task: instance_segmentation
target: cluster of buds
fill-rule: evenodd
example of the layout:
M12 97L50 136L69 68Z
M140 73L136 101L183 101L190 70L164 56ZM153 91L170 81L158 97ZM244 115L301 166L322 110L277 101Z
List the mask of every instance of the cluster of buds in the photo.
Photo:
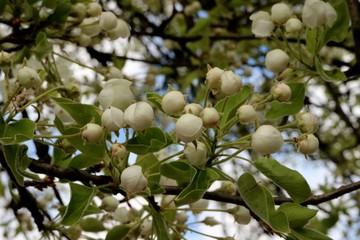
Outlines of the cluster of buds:
M212 68L208 65L208 71L206 75L206 83L207 87L211 90L214 95L220 95L231 96L237 94L240 90L242 86L242 77L234 73L233 71L227 70L226 71L219 68L218 67Z

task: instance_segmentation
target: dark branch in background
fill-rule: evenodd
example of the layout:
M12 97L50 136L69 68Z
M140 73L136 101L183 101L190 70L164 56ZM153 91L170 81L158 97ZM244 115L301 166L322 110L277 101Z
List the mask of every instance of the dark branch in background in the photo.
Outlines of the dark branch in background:
M47 163L43 163L39 161L35 160L31 160L31 163L29 167L30 170L36 173L41 173L49 175L61 179L65 179L73 181L79 181L87 185L91 183L97 185L101 185L113 182L110 176L98 175L93 175L84 170L72 169L65 169L58 167L53 166ZM319 195L315 195L306 201L301 204L303 205L317 205L325 202L330 201L346 194L360 189L360 181L346 185L342 186L330 192ZM212 200L240 205L246 205L243 199L239 196L228 196L214 192L206 192L203 198L205 199ZM170 195L178 195L183 189L183 188L172 186L164 186L165 194ZM279 205L285 202L293 202L291 198L275 197L274 200L275 204ZM114 191L118 190L116 185L114 190Z

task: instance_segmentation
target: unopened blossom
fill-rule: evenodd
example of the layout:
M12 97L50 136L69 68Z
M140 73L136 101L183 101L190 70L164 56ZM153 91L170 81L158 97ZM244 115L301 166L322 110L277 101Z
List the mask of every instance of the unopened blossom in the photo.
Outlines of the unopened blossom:
M187 114L184 114L177 120L176 125L176 133L180 140L181 140L186 143L194 141L200 137L202 132L203 124L203 122L201 118L189 113L185 113Z
M230 96L237 94L240 90L242 86L242 77L236 74L232 71L228 70L229 71L224 71L221 75L221 90L225 95Z
M277 24L284 24L292 15L292 11L290 7L287 4L283 3L277 3L273 5L271 9L271 20Z
M200 168L202 168L205 166L207 158L207 148L205 144L201 142L197 141L196 147L193 142L188 143L185 145L184 154L185 158L189 161L190 164L196 166Z
M213 128L217 126L220 122L220 115L218 111L213 107L207 107L203 109L203 110L200 114L200 116L203 122L203 126L204 126L208 128Z
M280 102L285 102L289 101L292 92L290 88L287 84L283 83L279 83L277 84L271 88L271 93L274 99L275 99Z
M253 123L258 117L258 114L253 106L251 105L243 104L245 105L241 105L237 110L237 115L239 119L240 123L245 124Z
M301 112L302 113L298 113L296 116L297 125L299 129L302 133L314 133L318 130L319 126L319 122L317 118L314 114L307 112Z
M260 12L255 13L250 16L250 20L252 20L252 25L251 30L253 34L257 37L267 37L271 36L274 29L275 29L275 25L271 19L271 18L268 12L262 11L258 11Z
M140 192L144 190L148 183L147 178L143 175L142 171L142 167L137 165L133 165L126 168L125 168L121 174L121 185L124 189L125 191L129 193L133 193Z
M213 94L216 94L221 88L221 75L225 71L217 67L213 68L212 69L209 65L208 67L208 71L206 75L206 82L205 82L208 88L212 90Z
M316 136L315 136L312 134L305 134L307 135L303 135L298 138L298 142L296 143L296 147L298 151L304 154L312 154L316 152L316 151L319 147L319 141Z
M110 152L111 157L120 158L118 159L123 159L127 156L128 152L126 149L126 148L123 144L117 143L115 143L111 145Z
M278 73L283 71L288 67L290 60L289 56L283 50L279 49L275 49L270 51L266 54L265 61L265 66L271 71L275 73Z
M102 29L106 31L110 31L116 28L117 24L117 18L114 13L107 11L106 12L102 12L99 18L99 24Z
M189 103L191 104L187 104L184 108L184 112L186 113L190 113L197 116L200 116L201 111L202 113L203 108L200 104L194 103Z
M115 40L119 38L128 38L130 35L131 34L129 26L125 21L121 19L117 19L117 24L115 28L107 32L107 36L112 40Z
M124 118L125 124L131 127L135 131L139 131L144 130L152 126L154 119L154 112L152 106L148 103L144 101L139 101L141 102L134 103L129 106L125 111L124 114Z
M95 2L91 2L87 4L87 8L86 10L88 14L92 17L95 17L100 15L102 11L102 7L99 3Z
M124 127L124 115L123 111L117 108L113 107L109 107L109 108L105 110L105 111L102 115L101 120L102 124L105 128L106 130L111 131L117 131L121 128Z
M28 89L33 88L34 88L40 85L42 81L38 73L33 69L26 66L24 66L18 71L17 76L17 80L19 84L20 85Z
M276 152L280 150L282 146L284 141L280 132L274 127L270 125L261 125L255 132L252 136L251 145L252 149L256 152L262 154L271 154Z
M304 4L303 10L302 13L302 20L304 24L308 27L312 28L319 27L332 27L335 22L337 18L337 14L335 10L330 3L322 1L323 0L306 0Z
M101 28L99 24L99 20L97 18L91 17L92 18L87 18L83 19L82 23L80 25L81 31L82 33L87 35L91 37L97 36L101 31Z
M82 136L85 142L85 143L96 144L100 143L104 136L104 132L103 128L99 125L92 123L87 123L82 130Z
M111 106L118 108L123 111L133 102L135 98L132 92L130 87L132 83L129 81L125 79L114 78L109 80L104 84L104 87L99 94L98 99L101 106L104 110L105 110Z
M171 115L172 114L176 114L182 112L186 104L185 97L183 93L179 91L168 91L170 92L166 93L162 99L161 105L164 112Z
M101 204L101 208L107 211L113 211L117 208L119 204L119 200L117 199L113 196L107 196L103 198Z
M303 24L299 19L295 18L290 18L285 24L285 28L286 32L294 34L298 34L302 32L303 28Z

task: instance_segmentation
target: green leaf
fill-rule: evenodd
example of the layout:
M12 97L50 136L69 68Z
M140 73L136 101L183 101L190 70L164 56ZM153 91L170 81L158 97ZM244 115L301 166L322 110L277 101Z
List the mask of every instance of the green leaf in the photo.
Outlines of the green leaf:
M291 115L293 115L299 112L302 108L304 104L305 92L305 84L301 83L290 83L288 84L291 90L292 94L290 100L286 103L275 101L271 103L271 107L265 115L266 118L271 119L275 119L286 116Z
M65 98L53 98L54 101L58 104L71 115L72 118L82 127L88 123L95 121L95 123L101 125L101 116L99 110L96 106L92 105L84 104L77 102L75 102Z
M253 88L250 86L244 86L239 93L233 96L221 100L215 105L215 109L219 112L222 112L223 114L220 121L219 127L222 128L224 127L226 123L236 115L236 112L239 107L240 106L245 103L247 99L251 96L253 92Z
M347 79L346 75L337 68L335 68L331 70L326 70L323 68L323 64L320 58L316 56L315 61L315 66L317 71L322 79L329 82L344 81Z
M100 158L92 157L86 154L78 154L72 159L68 166L73 168L80 169L89 167L101 162L103 159L104 158Z
M162 100L162 98L159 94L151 92L147 92L146 95L147 100L152 104L158 109L162 110L162 105L161 107Z
M152 127L147 129L146 129L144 133L138 132L137 136L133 138L128 140L126 147L127 150L134 153L142 155L153 152L156 152L164 148L169 145L173 143L171 136L167 133L156 127Z
M312 54L313 54L317 53L320 46L319 45L319 39L318 35L319 35L321 30L318 28L311 29L312 28L308 28L310 27L306 28L306 47L308 51Z
M198 35L204 36L208 32L211 22L210 18L199 18L196 22L194 26L190 29L189 30L187 33L188 36L200 36Z
M153 223L152 221L153 228L155 231L157 236L161 236L161 239L164 240L170 240L172 239L170 236L168 228L165 217L159 212L155 210L153 210L152 213Z
M51 163L52 164L56 166L60 166L63 162L70 158L70 159L72 158L72 154L66 153L61 149L54 146L53 151ZM61 166L66 167L68 166L63 166L63 165Z
M261 172L270 179L276 184L286 190L290 196L296 203L300 203L306 200L312 196L311 190L308 184L303 176L298 172L289 168L285 167L275 160L270 158L261 158L254 161L254 166Z
M130 227L126 225L120 225L112 228L107 234L105 240L120 240L125 238L128 233L130 229Z
M349 33L350 19L349 13L347 9L347 5L345 0L329 0L328 2L333 6L337 14L337 19L332 27L326 30L325 30L323 39L324 45L328 42L330 41L341 42L346 39Z
M300 228L307 224L309 220L313 218L317 213L317 210L311 209L308 208L294 203L282 203L278 209L278 211L284 212L286 215L290 225L293 228Z
M190 183L193 179L197 172L195 168L191 165L184 161L181 160L175 161L169 163L165 163L160 166L160 174L171 179L175 179L177 181L181 183Z
M82 217L87 209L93 198L96 192L96 188L92 186L92 188L77 184L70 182L71 196L69 204L66 209L65 213L61 221L62 224L68 226L76 224Z
M320 232L317 231L313 229L307 228L302 228L298 229L294 229L291 231L291 235L295 236L297 239L302 240L329 240L333 239L329 237Z
M52 24L60 24L65 23L71 11L72 5L70 1L68 0L57 0L57 2L56 7L54 11L47 19L48 22Z
M17 121L8 125L4 124L3 136L1 136L0 141L0 143L5 145L14 144L30 140L33 138L34 132L36 128L36 123L28 119L21 119Z
M80 220L79 224L82 229L83 230L89 232L98 232L106 230L106 229L101 221L95 218L86 218L81 220Z
M3 148L5 160L13 175L16 181L20 186L24 186L24 177L19 173L18 168L23 158L27 158L27 146L25 145L19 145L16 144L12 145L3 145Z
M165 190L159 185L160 177L161 177L160 172L160 163L157 157L153 154L148 154L144 155L138 155L138 157L135 164L141 166L144 172L148 175L151 175L147 178L148 182L148 186L150 189L152 194L161 193Z
M275 230L280 232L287 233L290 231L286 215L282 213L275 210L275 206L273 198L271 194L268 189L261 185L257 183L252 175L248 173L244 173L238 180L238 184L239 190L240 195L250 209L260 218Z
M48 41L47 36L45 32L39 32L36 37L35 43L35 47L32 50L39 61L41 60L48 54L52 51L52 44Z
M198 170L197 174L195 176L192 181L175 199L175 204L178 206L193 203L201 199L209 188L213 182L219 178L219 176L214 170L210 169L207 169L203 170Z

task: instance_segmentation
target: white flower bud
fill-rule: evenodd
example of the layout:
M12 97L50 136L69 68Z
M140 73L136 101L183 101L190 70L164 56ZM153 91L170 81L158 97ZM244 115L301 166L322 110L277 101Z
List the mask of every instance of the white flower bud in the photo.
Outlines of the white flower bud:
M124 127L124 113L120 109L113 107L109 107L109 108L105 110L105 111L102 115L101 120L102 124L105 128L106 130L111 131L117 131L121 128Z
M221 87L221 75L225 71L217 67L216 67L214 68L209 69L206 75L206 84L209 89L211 89L214 94L216 94L216 92L220 91Z
M221 181L221 185L219 189L216 190L216 192L226 195L235 195L237 191L237 189L236 185L232 182L227 180L228 181Z
M86 124L82 131L82 136L85 142L85 143L96 144L100 143L104 136L104 132L103 128L99 125L91 123L87 123L89 124Z
M290 18L285 24L285 28L286 32L294 34L298 34L302 32L303 28L303 24L302 23L299 19L295 18Z
M154 112L152 106L148 103L143 101L139 101L141 102L134 103L129 106L125 111L124 114L124 119L126 124L131 127L135 131L139 131L144 130L148 128L153 124L154 116Z
M171 91L167 93L163 97L161 105L165 113L172 115L172 114L176 114L182 111L183 111L184 108L186 104L185 98L182 92L178 91Z
M122 78L123 76L122 72L119 68L112 66L110 68L109 66L108 72L107 70L106 77L107 79L118 78Z
M182 224L186 223L186 222L188 219L188 214L187 216L186 212L179 212L178 214L177 212L176 219L176 220L178 224Z
M26 66L25 66L19 70L17 74L17 80L20 85L28 89L37 87L38 86L41 84L41 80L39 74L33 69Z
M125 21L121 19L117 19L117 24L115 28L110 31L107 32L107 36L112 40L115 40L119 38L128 38L130 35L131 34L129 26Z
M202 168L205 166L207 158L207 148L205 144L201 142L197 141L197 146L193 145L195 144L191 142L186 144L185 146L184 153L185 158L189 161L190 164L196 166L200 168Z
M208 208L209 201L204 199L201 199L193 203L189 204L190 207L193 213L195 214L199 213L203 211Z
M102 11L102 6L96 2L92 2L88 4L87 5L87 12L91 17L95 17L100 15Z
M121 174L121 185L127 193L133 193L140 192L144 190L148 183L148 182L145 176L143 175L142 171L142 167L137 165L133 165L126 168L125 168Z
M104 88L101 91L98 97L99 102L101 106L104 110L110 107L111 106L118 108L123 111L134 101L134 96L132 92L130 87L132 83L130 81L123 79L114 78L109 80L104 84Z
M214 226L219 224L221 223L217 221L214 217L210 216L206 217L202 222L206 225L210 226Z
M273 5L271 9L271 18L275 24L282 24L286 22L292 15L292 11L288 5L283 3L277 3Z
M110 152L111 157L119 158L120 159L124 159L127 155L128 153L125 146L119 143L115 143L111 145Z
M118 199L117 199L113 196L107 196L103 198L101 204L100 208L101 208L107 211L113 211L118 208L119 203Z
M242 86L242 77L236 74L232 71L224 71L221 75L221 90L225 95L230 96L237 94L240 90Z
M262 154L271 154L276 152L280 150L283 144L283 139L281 133L274 127L270 125L261 125L255 132L252 136L251 145L252 149L256 152Z
M265 63L266 67L271 71L275 73L278 73L283 71L288 67L290 59L289 57L283 50L279 49L275 49L270 51L266 54Z
M140 232L141 236L148 237L153 231L152 225L152 221L149 219L145 219L140 226Z
M283 83L279 83L277 84L271 88L271 93L274 99L278 100L280 102L284 102L289 101L289 100L291 96L291 90L289 86L287 84Z
M220 120L220 115L215 108L211 107L206 107L200 114L200 116L203 122L203 126L208 127L206 128L211 128L215 127L219 124Z
M196 103L191 103L187 105L186 105L184 109L185 114L186 113L190 113L194 115L199 116L203 109L201 105Z
M114 13L110 12L102 12L100 16L99 24L102 29L106 31L110 31L116 28L117 24L117 18Z
M86 6L82 3L77 3L73 5L72 4L71 13L70 11L70 16L77 20L79 22L81 22L84 18L86 14Z
M299 129L302 133L314 133L318 130L319 126L319 123L317 118L314 114L307 112L301 112L303 113L299 113L296 115L297 125Z
M202 132L203 122L201 118L196 116L192 114L186 113L180 117L176 123L176 133L180 140L184 141L186 143L191 142L197 139L201 136Z
M305 154L313 154L319 147L319 140L312 134L306 134L308 135L303 135L298 138L298 141L296 145L297 151L302 153Z
M12 56L14 56L10 53L6 52L2 50L0 53L0 64L9 64L12 60Z
M237 110L237 115L239 119L240 123L245 124L253 123L258 117L258 114L252 105L241 105Z
M240 206L233 207L235 208L229 210L229 213L233 215L234 217L234 219L237 223L246 225L250 223L251 219L251 216L249 210L247 208Z
M122 224L126 224L127 223L130 221L130 217L129 210L125 207L120 207L116 209L113 214L114 219Z
M258 11L260 12L255 13L250 16L250 20L252 20L252 25L251 30L253 34L257 37L267 37L271 36L272 33L275 28L275 26L271 19L269 14L267 12L263 11Z
M97 36L101 31L101 27L100 27L98 19L94 18L84 18L80 26L81 30L82 33L87 35L91 37Z
M78 43L79 41L80 46L85 47L87 47L91 45L92 43L92 37L89 36L85 34L80 34L78 38Z
M304 4L304 5L302 13L302 20L305 25L310 28L321 27L325 26L330 28L331 27L332 27L337 18L337 14L333 7L328 3L326 3L320 0L306 0Z

